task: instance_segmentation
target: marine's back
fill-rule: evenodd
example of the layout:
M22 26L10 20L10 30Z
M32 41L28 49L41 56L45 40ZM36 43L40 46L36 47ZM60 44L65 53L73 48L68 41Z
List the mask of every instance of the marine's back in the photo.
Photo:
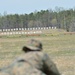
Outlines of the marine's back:
M46 75L44 74L49 75L49 74L52 75L60 75L55 65L51 60L47 54L46 53L38 52L40 51L36 51L32 52L29 52L24 55L20 56L16 61L15 67L18 69L19 69L23 70L18 72L22 72L24 69L24 73L27 73L28 74L29 72L31 74L32 73L36 75L37 74L38 74L38 73L42 75L42 74ZM13 71L15 69L14 67ZM16 72L15 71L15 73L16 73ZM36 73L36 74L35 74L35 73ZM25 74L25 75L26 75L26 74Z

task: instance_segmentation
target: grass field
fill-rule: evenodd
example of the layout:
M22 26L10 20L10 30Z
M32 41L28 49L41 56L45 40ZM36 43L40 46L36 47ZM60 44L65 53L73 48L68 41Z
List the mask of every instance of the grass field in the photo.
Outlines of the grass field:
M63 31L58 30L54 30L50 31L51 30L47 31L47 32L51 32L50 33L46 33L46 32L45 30L45 34L43 31L44 34L39 35L41 36L31 36L27 37L24 35L20 35L4 36L0 36L0 68L3 68L1 67L6 66L10 64L16 57L20 56L23 52L21 50L24 45L26 45L26 41L27 41L32 38L34 38L41 41L43 44L43 51L48 53L54 62L56 63L57 67L62 74L63 75L75 75L75 34L69 35L71 34L67 34L65 35Z

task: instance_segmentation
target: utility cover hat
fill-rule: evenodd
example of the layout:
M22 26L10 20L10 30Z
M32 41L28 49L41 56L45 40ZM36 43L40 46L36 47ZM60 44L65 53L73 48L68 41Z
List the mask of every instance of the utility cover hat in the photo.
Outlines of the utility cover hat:
M28 44L27 45L23 47L23 51L27 51L27 49L33 51L38 51L42 50L42 43L41 42L34 39L31 39L28 43L27 41Z

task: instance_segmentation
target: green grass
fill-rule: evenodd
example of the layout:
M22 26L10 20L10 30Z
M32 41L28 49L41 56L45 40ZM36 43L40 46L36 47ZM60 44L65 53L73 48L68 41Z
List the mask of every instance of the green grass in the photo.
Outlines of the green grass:
M26 37L25 35L21 35L5 36L0 36L0 67L6 66L10 64L12 61L13 60L17 57L21 55L23 52L21 51L23 46L27 44L26 43L29 39L33 38L39 40L43 43L43 51L49 54L52 59L56 64L60 72L64 74L65 75L75 75L75 67L74 69L75 65L74 66L75 62L75 35L73 35L75 34L71 35L67 34L69 35L64 35L63 31L59 32L58 30L53 30L49 31L49 29L47 32L45 31L45 34L44 31L43 32L44 34L43 34L39 36L32 36Z

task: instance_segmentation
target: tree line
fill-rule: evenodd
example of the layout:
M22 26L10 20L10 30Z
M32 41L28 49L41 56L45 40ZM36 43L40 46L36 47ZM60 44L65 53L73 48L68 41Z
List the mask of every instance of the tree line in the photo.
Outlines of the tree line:
M0 15L0 29L6 29L21 28L31 28L35 27L33 28L38 27L56 27L60 29L64 29L68 32L71 31L75 31L75 9L68 9L64 10L66 9L60 7L56 7L55 10L50 9L48 10L49 9L45 10L31 12L30 14L8 14L4 13L4 15Z

